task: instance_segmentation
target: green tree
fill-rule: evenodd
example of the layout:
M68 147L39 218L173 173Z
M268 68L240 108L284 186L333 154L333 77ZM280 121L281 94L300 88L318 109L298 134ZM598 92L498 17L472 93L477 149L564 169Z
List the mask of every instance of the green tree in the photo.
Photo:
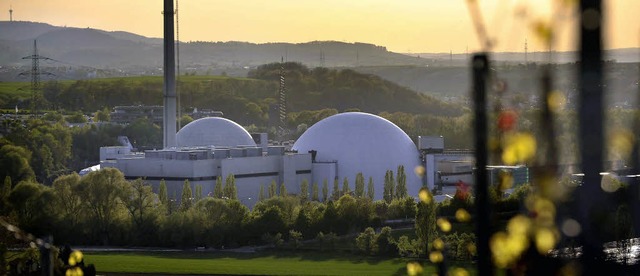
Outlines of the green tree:
M328 198L328 183L327 179L324 179L323 182L322 192L323 196L323 202L327 202Z
M23 230L36 235L43 235L50 230L47 226L52 224L51 213L54 212L52 204L54 195L49 187L30 181L22 181L15 186L7 199L12 207L13 212L12 216L16 217L18 224Z
M317 182L314 182L312 186L312 201L319 201L319 193L318 186Z
M331 232L335 233L339 227L338 224L338 212L335 206L334 201L328 201L322 217L322 223L319 225L322 225L324 231L328 233Z
M282 183L281 183L279 191L279 195L282 197L286 197L288 195L286 187L284 182Z
M424 253L428 252L429 244L434 240L437 233L436 230L436 206L434 202L427 203L420 201L417 206L417 211L415 221L416 235L420 243L424 245L424 247L420 248L420 252Z
M9 145L0 146L0 167L2 168L0 171L0 176L3 180L8 176L14 183L18 183L21 181L34 179L35 175L30 164L31 156L31 152L24 147Z
M46 113L43 117L43 120L51 122L58 122L65 123L63 115L57 112L54 111Z
M159 187L159 190L158 195L160 203L166 208L168 207L169 201L167 190L166 181L163 179L161 179Z
M373 179L372 177L369 177L368 185L367 190L367 196L370 200L374 200L375 195Z
M358 173L356 176L355 183L355 197L360 198L364 197L364 177L362 173Z
M133 224L135 231L132 232L137 236L136 238L137 242L141 242L148 243L153 240L152 238L156 233L156 227L155 222L158 216L157 209L158 211L158 200L150 185L141 179L137 179L125 186L124 194L121 198L132 219Z
M406 235L401 235L397 242L397 248L398 252L401 257L408 257L412 255L415 251L414 246Z
M372 254L372 253L377 251L377 244L375 243L376 235L375 230L371 227L367 227L364 231L359 234L356 239L356 245L360 251L361 251L367 254Z
M264 187L265 186L261 184L260 186L259 193L258 201L263 201L265 198Z
M192 205L193 201L193 195L190 183L188 180L185 180L183 186L181 200L181 211L186 211L190 209Z
M408 193L406 183L406 177L405 170L403 165L399 165L397 169L397 186L395 190L395 198L401 199L407 197L408 197Z
M178 121L180 127L183 127L195 120L190 116L185 114L180 117Z
M118 170L114 168L105 168L98 171L92 172L81 178L81 184L79 188L79 192L88 208L89 217L94 229L102 241L103 245L108 245L111 233L114 227L118 217L122 210L122 204L121 197L126 188L127 183L122 173Z
M226 179L226 183L224 189L224 198L236 200L237 198L237 190L235 182L235 177L233 174L229 174Z
M86 123L87 121L86 117L82 113L78 111L79 112L75 112L67 117L66 120L67 121L70 123Z
M338 178L334 179L333 185L332 196L332 200L338 200L340 197L340 192Z
M391 233L391 228L387 226L382 228L380 233L376 237L376 242L378 254L386 256L394 256L397 252L397 248L396 243Z
M49 184L58 176L63 174L68 170L67 166L71 156L71 149L72 141L70 128L58 123L52 124L37 119L27 121L23 124L11 126L10 133L5 137L15 145L23 147L31 152L31 157L30 164L34 171L38 182ZM15 183L17 178L12 177Z
M76 173L65 175L59 177L54 181L52 186L55 197L55 208L63 222L63 224L71 229L77 226L81 213L84 208L84 201L79 192L81 180L81 177Z
M203 194L202 185L198 184L195 187L195 203L203 198Z
M214 188L214 198L222 199L224 196L224 194L222 184L222 176L218 176L216 179L216 182Z
M145 117L146 118L140 118L136 120L128 125L123 129L123 134L127 136L136 148L162 148L162 133L161 128Z
M389 204L394 197L394 191L395 183L393 175L393 171L389 170L388 170L385 175L384 190L383 199Z
M95 113L94 120L94 121L99 122L109 122L110 120L110 111L106 107L101 110L99 110Z
M300 187L300 198L303 202L307 201L309 197L309 193L308 188L309 190L309 184L307 180L305 179L301 182Z
M10 208L8 200L8 198L11 192L12 188L12 184L11 177L9 176L5 176L3 186L1 190L0 191L0 214L5 215L9 212Z
M302 245L302 240L303 236L302 233L294 230L289 230L289 242L295 250L301 247Z
M350 194L351 191L349 185L348 179L346 176L343 180L343 184L342 188L341 195L345 195Z
M275 180L272 180L272 181L269 186L268 194L269 198L274 198L277 194L277 185Z

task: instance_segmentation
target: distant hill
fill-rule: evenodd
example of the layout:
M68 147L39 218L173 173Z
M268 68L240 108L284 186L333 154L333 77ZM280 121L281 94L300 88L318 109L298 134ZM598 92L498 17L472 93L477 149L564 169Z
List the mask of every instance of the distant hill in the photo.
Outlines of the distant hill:
M68 63L98 68L121 68L162 67L162 40L158 38L150 38L126 32L110 32L88 28L76 28L58 27L43 23L27 22L0 22L0 48L3 52L0 56L0 65L23 65L27 64L21 58L30 54L34 40L38 41L39 52L45 56ZM198 71L216 70L220 68L233 68L254 67L262 64L280 61L282 57L286 60L300 62L308 66L317 66L336 67L341 66L427 64L424 59L388 51L385 47L362 43L347 43L332 41L305 43L276 43L258 44L243 42L188 42L180 44L180 60L185 70Z
M545 52L536 51L532 52L528 52L526 56L521 52L507 52L491 53L491 59L498 62L519 63L531 62L542 63L547 63L550 59L552 63L572 63L578 61L578 52L574 51L558 52ZM430 60L433 65L433 63L445 65L465 65L470 58L469 54L430 53L405 53L408 55ZM640 62L640 48L622 48L618 49L604 50L604 59L621 63L633 63Z
M471 87L471 73L468 67L456 66L447 67L441 66L371 66L353 68L353 70L367 74L372 74L422 93L429 94L438 94L444 97L452 97L469 96ZM604 80L607 88L607 99L609 104L613 106L627 107L636 101L639 82L639 70L638 63L622 63L608 62L604 64L605 76ZM540 94L541 86L540 82L542 66L533 64L528 65L511 63L493 62L492 73L497 78L506 82L508 91L521 95L520 102ZM577 90L577 63L568 64L555 64L550 67L552 72L554 88L567 93L570 101L577 100L572 98Z

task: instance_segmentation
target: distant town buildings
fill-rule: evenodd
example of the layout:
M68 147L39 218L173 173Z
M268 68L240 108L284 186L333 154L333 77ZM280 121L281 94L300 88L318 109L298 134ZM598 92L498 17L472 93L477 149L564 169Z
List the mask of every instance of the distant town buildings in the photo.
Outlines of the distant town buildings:
M140 105L134 106L116 106L110 114L111 118L111 122L121 124L129 124L140 118L147 118L155 124L161 125L163 122L163 106L155 105L152 106ZM216 111L209 109L200 109L194 108L192 112L183 114L188 115L194 119L198 119L208 117L222 117L224 114L220 111Z

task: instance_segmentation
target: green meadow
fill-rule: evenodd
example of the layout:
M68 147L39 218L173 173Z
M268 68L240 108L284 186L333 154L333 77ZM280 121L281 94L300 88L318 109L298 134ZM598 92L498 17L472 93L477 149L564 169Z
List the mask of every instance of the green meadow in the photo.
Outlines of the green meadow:
M399 258L381 258L342 254L320 253L313 253L307 252L299 254L291 252L277 253L252 253L186 252L182 252L106 253L85 253L84 258L86 264L94 264L99 274L111 273L122 274L160 274L193 275L201 274L212 275L406 275L407 260ZM433 267L425 266L425 275L431 275L434 271Z

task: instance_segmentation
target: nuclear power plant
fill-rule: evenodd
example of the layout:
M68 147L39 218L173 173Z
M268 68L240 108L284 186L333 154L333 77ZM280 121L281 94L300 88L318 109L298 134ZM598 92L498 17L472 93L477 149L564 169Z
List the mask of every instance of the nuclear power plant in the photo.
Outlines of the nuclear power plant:
M416 197L423 185L432 190L453 194L458 183L472 183L474 163L472 151L446 151L443 137L418 137L418 147L404 131L390 121L376 115L358 112L341 113L321 120L306 130L289 149L281 145L269 145L266 132L251 134L238 124L223 117L209 117L196 120L186 125L176 133L175 57L173 29L173 1L165 0L164 71L165 75L163 117L164 149L133 152L131 146L104 147L100 149L100 165L85 169L81 174L105 167L117 168L130 180L141 178L152 184L157 193L160 181L165 181L170 198L179 198L185 181L190 182L193 191L197 185L202 187L203 195L212 194L217 179L225 180L230 175L234 175L239 200L247 206L252 206L258 201L260 186L266 186L273 182L285 185L290 194L299 194L301 182L322 184L347 179L353 189L357 173L362 173L365 179L373 179L375 199L383 199L385 173L389 170L395 173L399 166L404 166L406 173L406 184L409 195ZM280 93L281 111L285 111L284 78L281 77ZM528 173L524 173L519 181L528 181Z

